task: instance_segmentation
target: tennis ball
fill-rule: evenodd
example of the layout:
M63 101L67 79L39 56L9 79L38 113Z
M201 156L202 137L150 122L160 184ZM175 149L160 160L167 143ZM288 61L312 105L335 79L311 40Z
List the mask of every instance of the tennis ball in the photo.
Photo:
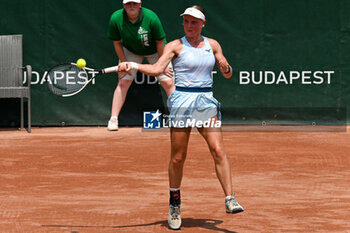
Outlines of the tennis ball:
M76 63L78 68L82 69L83 68L86 66L86 62L83 58L79 58L81 59L78 59Z

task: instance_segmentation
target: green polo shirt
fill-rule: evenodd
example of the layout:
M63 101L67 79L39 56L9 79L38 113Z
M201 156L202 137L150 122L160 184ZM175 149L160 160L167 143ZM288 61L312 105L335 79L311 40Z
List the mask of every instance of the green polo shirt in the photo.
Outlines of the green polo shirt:
M133 25L129 20L127 16L126 11L123 9L118 10L113 13L110 19L108 31L108 37L112 40L117 41L121 40L122 45L130 51L138 55L148 55L153 54L157 52L156 44L156 40L160 40L165 39L165 33L161 23L157 15L152 11L148 9L142 7L140 13L140 17Z

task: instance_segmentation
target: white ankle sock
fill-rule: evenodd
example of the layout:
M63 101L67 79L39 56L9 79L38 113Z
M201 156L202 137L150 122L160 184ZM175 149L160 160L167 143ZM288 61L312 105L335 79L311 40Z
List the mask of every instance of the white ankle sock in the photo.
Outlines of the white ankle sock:
M118 116L111 116L110 120L116 119L117 120L118 120Z

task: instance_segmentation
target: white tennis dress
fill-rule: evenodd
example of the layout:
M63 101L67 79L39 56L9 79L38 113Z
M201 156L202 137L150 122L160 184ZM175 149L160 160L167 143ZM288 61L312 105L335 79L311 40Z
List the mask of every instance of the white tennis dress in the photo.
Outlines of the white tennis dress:
M215 64L215 57L208 40L203 37L205 44L202 48L196 48L192 47L185 37L181 38L183 45L181 53L173 62L174 73L176 90L168 97L169 116L168 123L170 127L180 128L187 127L198 127L197 121L205 121L217 115L221 120L220 103L214 98L211 90L213 82L212 71ZM191 124L186 124L186 122Z

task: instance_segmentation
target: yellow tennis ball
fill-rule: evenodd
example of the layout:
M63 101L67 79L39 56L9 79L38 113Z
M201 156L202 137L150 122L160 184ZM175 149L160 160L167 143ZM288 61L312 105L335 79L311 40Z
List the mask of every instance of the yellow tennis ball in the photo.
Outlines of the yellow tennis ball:
M78 59L76 63L78 68L82 69L83 68L86 66L86 62L83 58L79 58L81 59Z

